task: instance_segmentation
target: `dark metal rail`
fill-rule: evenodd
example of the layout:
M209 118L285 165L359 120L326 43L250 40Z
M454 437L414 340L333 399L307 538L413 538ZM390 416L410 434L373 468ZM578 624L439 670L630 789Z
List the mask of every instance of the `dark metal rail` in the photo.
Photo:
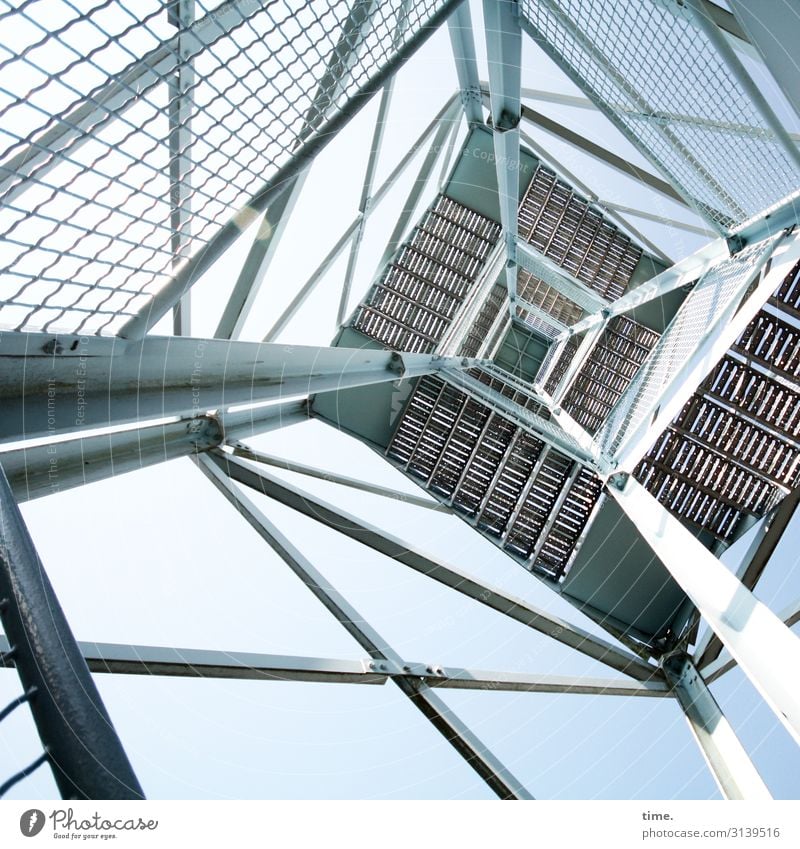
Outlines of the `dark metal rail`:
M0 465L0 617L11 648L9 654L16 667L35 723L44 748L44 755L4 784L2 790L7 789L46 760L50 763L56 783L64 799L142 799L144 795L65 617L26 527L3 470Z

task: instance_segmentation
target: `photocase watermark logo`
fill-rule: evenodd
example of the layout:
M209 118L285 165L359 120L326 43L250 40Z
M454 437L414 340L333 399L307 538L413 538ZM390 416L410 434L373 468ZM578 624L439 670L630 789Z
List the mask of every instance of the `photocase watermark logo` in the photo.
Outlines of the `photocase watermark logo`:
M146 820L141 817L118 818L110 819L96 811L92 814L76 816L72 807L65 809L55 809L47 815L39 809L29 809L20 816L20 832L28 838L40 834L50 819L49 831L53 837L71 840L78 840L96 839L105 840L116 839L119 832L143 832L157 830L160 821L152 819Z
M40 809L29 809L23 813L20 819L20 830L24 836L31 837L38 835L42 830L45 824L45 815Z

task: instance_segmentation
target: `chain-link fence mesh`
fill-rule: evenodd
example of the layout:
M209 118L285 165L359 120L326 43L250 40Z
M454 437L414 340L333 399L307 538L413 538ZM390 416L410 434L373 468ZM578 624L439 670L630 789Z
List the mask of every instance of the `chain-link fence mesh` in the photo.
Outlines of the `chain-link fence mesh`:
M129 317L140 312L171 277L177 264L202 251L212 237L310 139L324 131L326 120L345 107L447 3L442 0L297 0L166 3L162 0L0 0L0 212L1 326L12 329L114 334Z
M799 189L800 176L785 149L768 127L759 110L697 24L690 9L678 2L646 0L520 0L521 17L540 44L640 148L666 173L689 201L724 233Z

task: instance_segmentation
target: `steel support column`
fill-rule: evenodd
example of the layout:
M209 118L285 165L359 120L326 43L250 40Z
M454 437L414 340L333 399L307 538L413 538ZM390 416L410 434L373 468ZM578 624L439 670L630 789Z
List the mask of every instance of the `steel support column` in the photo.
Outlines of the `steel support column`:
M238 337L254 303L309 173L308 167L296 177L289 180L283 190L268 206L259 225L253 242L216 328L215 338L234 339Z
M642 486L632 476L620 475L611 479L608 489L654 552L692 601L793 737L800 743L800 681L792 671L800 668L800 640L710 552Z
M382 146L392 98L394 80L392 78L383 89L372 136L370 148L358 209L357 227L350 244L350 250L337 315L337 325L341 327L349 313L349 301L353 278L356 270L361 243L371 202L374 179Z
M772 798L765 784L707 686L689 658L684 655L668 657L662 664L667 679L685 714L687 721L720 790L726 799L767 800Z
M472 126L484 124L481 87L469 3L462 3L447 21L453 55L461 94L461 101L467 121Z
M292 570L348 632L372 657L381 672L381 662L390 662L402 665L403 661L387 642L329 582L275 525L245 496L240 493L219 464L215 464L205 457L197 457L197 464L217 488L239 511L243 517ZM403 675L393 679L400 689L501 799L528 799L532 798L525 788L428 686L423 682Z
M800 502L800 486L783 499L772 514L763 521L750 545L745 553L735 574L747 589L753 590L757 582L772 556ZM694 653L696 666L701 670L717 658L722 648L722 643L713 631L709 631L705 639L698 642Z
M483 5L490 87L490 106L501 221L506 249L506 279L509 296L510 313L513 319L516 313L517 245L518 224L520 144L522 33L520 27L518 3L514 0L484 0Z
M168 96L170 200L171 209L170 214L172 262L173 270L186 258L191 239L190 226L191 200L191 149L192 141L191 116L193 108L192 93L195 83L195 77L191 48L192 39L186 32L195 21L195 0L170 0L167 7L168 22L178 30L177 45L179 62L168 77ZM188 290L173 308L173 330L176 335L189 336L191 332L190 309L190 294Z
M144 795L76 642L14 499L5 474L0 466L0 618L41 740L59 790L65 799L141 799Z

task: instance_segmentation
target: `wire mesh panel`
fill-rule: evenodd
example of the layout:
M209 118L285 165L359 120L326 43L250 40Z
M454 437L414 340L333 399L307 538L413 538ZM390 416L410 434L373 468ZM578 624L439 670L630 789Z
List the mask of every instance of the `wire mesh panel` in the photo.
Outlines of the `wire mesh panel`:
M354 328L393 349L410 352L432 352L453 320L458 309L470 292L499 235L500 227L493 221L440 194L419 223L355 313L352 324Z
M323 131L327 120L345 107L446 4L440 0L356 0L277 0L273 2L196 0L196 21L174 24L163 0L108 0L94 3L51 0L0 1L0 25L4 45L0 51L0 181L2 298L0 326L17 329L114 334L129 317L144 309L171 276L177 263L198 253L230 218L308 142ZM187 138L183 149L170 149L170 113L184 115ZM177 94L173 74L188 66L194 66L194 83ZM177 195L182 205L180 251L176 257L173 212ZM182 166L179 184L169 174L178 157ZM184 99L182 111L176 112L175 97Z
M612 410L606 422L596 437L599 448L610 456L616 455L622 445L648 417L653 415L659 406L664 389L684 364L688 362L706 333L731 305L741 301L759 263L773 250L774 240L768 239L744 250L740 253L721 262L704 274L687 297L673 320Z
M627 136L664 172L694 206L724 233L797 190L800 176L788 153L774 135L754 102L723 60L683 3L648 0L520 0L521 15L535 38Z

